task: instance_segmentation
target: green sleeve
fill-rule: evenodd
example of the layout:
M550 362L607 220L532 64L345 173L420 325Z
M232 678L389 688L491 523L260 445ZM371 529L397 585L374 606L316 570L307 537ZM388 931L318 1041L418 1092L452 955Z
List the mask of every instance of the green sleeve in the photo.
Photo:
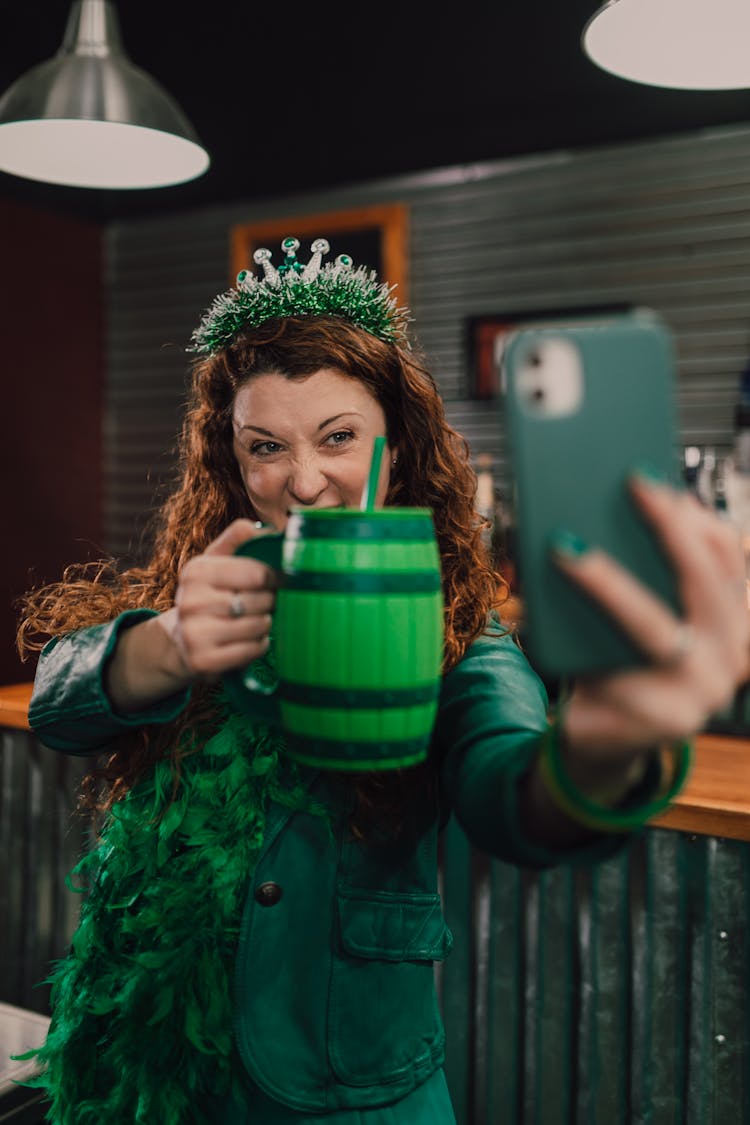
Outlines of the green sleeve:
M109 623L85 628L54 639L47 644L40 655L29 710L29 724L41 742L49 748L73 754L84 754L100 751L126 730L150 724L170 722L184 709L190 695L189 689L166 698L138 712L118 713L113 710L104 688L104 669L115 648L121 630L155 615L156 610L128 610Z
M603 835L580 847L551 849L534 841L520 820L518 793L520 780L531 765L547 723L548 699L544 686L511 636L482 636L470 648L461 662L444 677L433 744L442 761L442 789L462 828L475 846L503 861L537 869L559 864L590 865L614 855L630 839L630 835Z

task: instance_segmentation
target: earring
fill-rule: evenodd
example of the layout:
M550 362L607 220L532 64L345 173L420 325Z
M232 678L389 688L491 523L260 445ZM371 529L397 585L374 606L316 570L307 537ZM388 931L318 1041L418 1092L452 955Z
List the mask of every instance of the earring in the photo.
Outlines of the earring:
M394 456L392 460L392 464L394 467L397 463L397 457Z

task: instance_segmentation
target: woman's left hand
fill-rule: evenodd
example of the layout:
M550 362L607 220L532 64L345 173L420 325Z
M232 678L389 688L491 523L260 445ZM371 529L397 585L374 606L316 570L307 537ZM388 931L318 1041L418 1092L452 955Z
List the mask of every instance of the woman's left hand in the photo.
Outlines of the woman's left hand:
M557 562L570 578L602 604L651 661L646 666L577 681L565 710L564 727L568 751L581 760L642 750L664 742L687 739L703 728L710 716L730 703L737 689L750 673L750 624L744 555L738 530L705 507L691 494L637 476L632 483L633 496L672 562L678 581L683 610L681 619L671 608L604 552L593 548L575 556L559 552Z

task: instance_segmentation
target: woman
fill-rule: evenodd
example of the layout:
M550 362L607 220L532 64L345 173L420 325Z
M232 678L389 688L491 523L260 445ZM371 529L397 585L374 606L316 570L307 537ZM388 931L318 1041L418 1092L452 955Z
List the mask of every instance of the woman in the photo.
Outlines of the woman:
M180 481L160 513L151 560L140 570L69 571L63 582L30 595L20 636L23 649L51 635L39 663L29 721L47 746L72 753L107 752L106 767L92 774L89 799L104 815L99 845L80 867L91 886L69 957L55 970L54 1023L39 1056L52 1121L221 1122L443 1125L454 1120L442 1071L443 1033L433 991L433 965L452 945L436 896L437 834L452 811L477 846L516 864L593 863L611 855L678 790L686 760L680 744L730 699L746 670L748 626L742 595L744 567L737 537L690 498L658 482L634 477L632 493L677 570L685 609L683 621L602 553L561 540L558 564L617 618L650 658L641 668L586 681L573 688L562 718L550 725L544 688L502 623L503 586L486 557L465 443L446 424L437 388L405 343L405 313L371 274L343 259L322 268L326 242L319 240L306 267L296 260L297 241L288 239L278 272L262 250L263 281L241 273L236 289L217 298L194 335L195 383L183 433ZM221 673L257 661L267 675L275 579L263 563L234 554L244 540L285 526L291 508L359 507L375 437L388 440L376 502L432 508L441 558L445 609L444 676L429 758L424 766L381 774L334 774L293 765L279 735L234 713L221 691Z

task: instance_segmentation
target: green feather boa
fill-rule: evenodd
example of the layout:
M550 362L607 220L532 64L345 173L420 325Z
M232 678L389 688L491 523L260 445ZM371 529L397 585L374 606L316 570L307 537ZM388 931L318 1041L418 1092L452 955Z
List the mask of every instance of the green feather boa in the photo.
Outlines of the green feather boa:
M279 736L233 713L201 750L183 759L180 786L173 801L173 775L165 761L113 808L96 848L72 872L91 886L68 957L56 965L51 976L53 1017L45 1045L23 1057L36 1059L42 1069L29 1083L46 1090L50 1103L47 1119L57 1125L210 1125L212 1106L231 1091L241 1101L241 1085L233 1040L231 988L232 969L247 886L261 851L269 801L322 814L283 751Z

